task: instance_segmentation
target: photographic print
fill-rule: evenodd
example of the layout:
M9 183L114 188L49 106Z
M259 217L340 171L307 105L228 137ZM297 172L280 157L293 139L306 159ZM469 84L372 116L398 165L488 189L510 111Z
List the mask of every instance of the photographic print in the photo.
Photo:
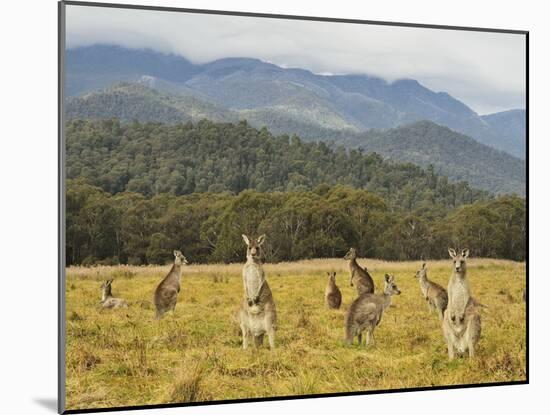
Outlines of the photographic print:
M527 307L527 93L528 32L214 11L60 2L60 252L60 412L72 412L327 396L520 383L528 382Z

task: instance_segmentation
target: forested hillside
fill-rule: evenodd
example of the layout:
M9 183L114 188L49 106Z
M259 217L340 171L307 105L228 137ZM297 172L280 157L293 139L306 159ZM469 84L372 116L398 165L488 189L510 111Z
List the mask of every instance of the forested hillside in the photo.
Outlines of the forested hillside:
M67 263L165 263L174 247L182 247L193 262L229 262L242 260L241 233L269 234L265 259L272 261L341 256L349 246L356 246L362 255L391 259L437 258L445 255L447 246L467 246L478 256L525 259L525 200L515 196L495 198L487 192L471 188L466 182L454 183L436 173L431 166L426 169L414 165L387 161L377 154L301 141L298 137L274 136L265 129L257 130L242 122L235 124L204 121L181 124L141 123L121 123L117 120L74 120L67 124Z
M139 83L120 83L106 89L86 94L80 97L68 97L66 104L65 116L68 120L75 119L105 119L116 118L125 122L136 120L144 122L162 122L173 123L191 121L198 121L205 118L214 121L221 121L234 122L239 120L238 113L221 108L204 99L200 99L190 95L163 93Z
M393 129L358 132L346 126L344 121L330 112L329 108L316 105L309 106L302 102L293 100L275 111L270 107L248 110L228 110L203 98L198 98L183 91L178 94L160 92L142 84L123 83L104 90L68 99L66 109L66 119L109 119L114 117L126 122L134 120L149 122L179 123L189 121L197 122L202 119L218 122L237 122L244 119L257 129L265 125L272 134L281 134L288 130L304 134L305 141L325 141L348 148L361 148L366 152L376 152L392 160L410 162L426 167L433 164L437 173L445 175L455 181L467 181L473 186L496 193L510 193L525 194L525 162L506 153L481 144L469 137L428 121L421 121Z
M237 124L215 123L204 120L194 124L122 123L116 120L89 121L75 120L67 124L67 178L85 178L91 183L113 194L125 191L135 192L148 196L164 193L179 195L208 192L217 193L225 192L238 193L251 188L260 192L277 191L304 191L313 189L320 185L345 185L359 189L367 189L383 198L392 209L413 209L418 207L438 205L452 207L489 198L489 193L470 187L466 182L452 183L444 176L437 175L431 167L424 169L413 164L388 161L373 153L367 154L360 150L347 150L341 147L331 148L324 143L305 143L297 137L274 136L266 129L256 130L243 121Z
M505 146L509 153L525 159L526 151L527 119L525 110L517 109L495 113L482 116L482 119L494 130L500 144ZM516 139L521 136L520 140ZM487 143L491 145L493 143Z
M447 257L447 247L468 247L474 256L525 260L526 243L525 200L514 195L478 202L452 209L439 205L426 204L414 210L394 209L372 192L341 186L320 185L312 190L261 193L250 189L237 195L227 193L197 193L181 196L165 193L149 197L136 193L124 192L113 195L87 183L85 179L67 180L67 226L66 231L67 263L89 265L98 263L163 264L172 260L172 249L182 249L191 262L235 262L245 259L241 234L266 234L265 259L269 262L325 257L341 257L352 245L363 256L395 260L414 260Z
M469 137L437 124L427 121L420 121L413 124L385 131L372 131L349 137L351 147L360 147L366 152L376 152L386 157L404 162L410 162L424 167L432 165L437 173L444 174L457 181L466 181L473 186L488 190L495 193L516 193L520 195L525 195L526 169L525 162L504 152L483 145Z

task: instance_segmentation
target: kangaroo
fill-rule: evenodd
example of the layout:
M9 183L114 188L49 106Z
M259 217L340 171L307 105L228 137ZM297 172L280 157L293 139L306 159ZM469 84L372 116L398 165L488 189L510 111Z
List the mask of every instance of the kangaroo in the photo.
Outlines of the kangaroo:
M174 252L175 259L174 264L169 272L159 284L156 289L154 295L154 302L156 309L156 319L159 320L163 317L166 312L170 311L174 312L177 301L178 294L180 290L180 283L182 272L182 266L188 264L188 261L180 251L176 250Z
M325 298L327 306L331 309L339 309L342 301L342 297L340 289L337 287L335 279L336 277L336 272L327 272L328 277L328 282L325 291Z
M421 269L415 273L415 277L419 279L420 286L423 296L427 302L429 311L437 310L440 320L443 320L443 316L448 303L448 296L446 290L438 284L429 280L427 276L427 272L426 263L423 263Z
M350 248L348 252L343 259L349 260L350 278L350 285L353 286L355 285L358 295L359 296L365 293L374 293L374 283L372 278L368 272L358 264L356 260L357 254L354 248Z
M352 344L356 335L360 346L362 342L362 333L366 330L366 334L365 347L374 342L374 330L381 320L383 313L391 305L391 296L395 294L399 295L401 292L394 282L394 276L386 274L383 294L378 294L364 293L355 299L346 313L345 318L345 334L347 343Z
M112 296L111 286L112 286L113 279L105 281L101 286L102 292L102 298L101 303L103 308L127 308L128 306L127 302L121 298L116 298Z
M453 269L448 286L448 305L445 312L442 326L444 336L447 342L448 354L450 360L454 359L457 352L460 354L465 353L468 349L469 357L473 358L475 354L475 348L479 340L481 332L481 318L478 309L479 303L472 297L468 280L466 274L466 260L469 255L469 249L463 249L459 255L454 249L449 248L449 254L453 260Z
M243 234L242 237L247 247L247 259L242 272L243 279L244 297L241 309L239 313L240 324L243 340L243 349L247 349L249 335L253 338L255 347L259 347L263 342L264 334L268 336L270 349L275 349L276 313L276 309L274 300L269 286L266 280L261 260L261 246L265 240L265 235L261 235L257 240L250 238Z

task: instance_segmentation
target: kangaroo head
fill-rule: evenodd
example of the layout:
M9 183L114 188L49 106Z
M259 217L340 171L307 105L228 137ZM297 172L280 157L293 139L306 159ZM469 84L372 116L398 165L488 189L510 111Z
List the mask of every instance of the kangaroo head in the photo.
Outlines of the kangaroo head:
M424 262L421 267L420 270L418 270L414 276L415 278L419 278L421 279L426 277L427 271L426 263Z
M183 255L181 251L177 250L174 251L175 260L175 264L178 265L184 265L188 264L188 262L184 255Z
M250 238L243 233L242 237L244 241L247 246L247 258L255 259L261 257L261 247L265 240L266 235L262 235L256 239Z
M400 289L399 289L395 283L395 278L394 276L389 274L385 274L384 294L389 295L400 295L401 293Z
M351 260L357 258L357 254L355 249L351 247L344 257L344 259L349 260Z
M327 272L329 282L335 283L336 273L337 272Z
M457 253L454 249L450 248L448 250L449 254L453 261L453 270L458 273L464 273L466 270L466 259L468 258L469 254L469 249L465 248L458 255Z

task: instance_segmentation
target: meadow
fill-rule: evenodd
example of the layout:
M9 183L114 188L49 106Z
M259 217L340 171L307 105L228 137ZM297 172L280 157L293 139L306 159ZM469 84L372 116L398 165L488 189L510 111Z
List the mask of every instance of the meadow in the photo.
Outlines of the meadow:
M357 293L350 287L347 261L340 259L323 259L264 265L268 282L273 292L278 314L277 348L271 352L267 346L242 350L240 329L236 317L243 295L241 272L242 264L220 265L191 265L184 267L179 298L174 314L168 313L162 321L154 320L153 291L171 266L120 266L68 267L66 289L66 375L67 409L91 408L346 392L526 380L526 308L522 298L526 277L525 262L474 258L468 260L468 275L474 296L487 307L482 310L482 333L475 359L459 358L449 363L439 320L435 313L429 313L414 274L421 262L388 262L376 260L359 260L373 276L377 292L382 292L384 272L394 274L402 294L395 297L375 333L376 343L369 347L344 345L343 315ZM336 281L344 295L341 310L328 310L324 302L324 292L328 271L337 271ZM113 295L127 300L130 308L106 310L101 308L100 283L113 277ZM428 277L446 288L451 269L451 260L428 261Z

